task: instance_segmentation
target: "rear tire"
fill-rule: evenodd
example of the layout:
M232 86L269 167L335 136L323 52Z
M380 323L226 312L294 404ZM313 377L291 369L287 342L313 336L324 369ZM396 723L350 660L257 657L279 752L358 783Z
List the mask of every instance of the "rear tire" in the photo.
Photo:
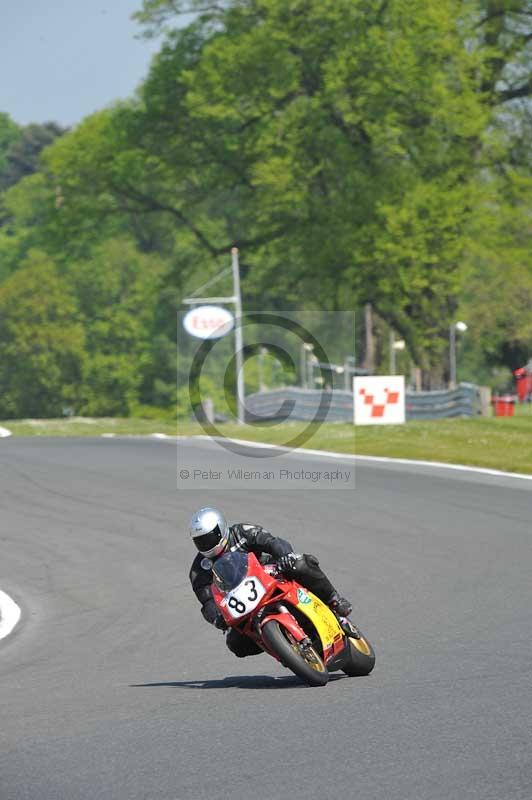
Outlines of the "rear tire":
M312 646L307 647L308 659L303 656L296 641L291 635L289 631L282 626L275 620L270 620L262 627L262 636L269 649L277 655L282 664L309 685L314 686L323 686L328 682L329 674L320 656Z
M343 671L349 676L363 676L367 675L373 670L375 663L375 653L369 641L358 631L360 638L350 637L348 639L350 651L349 660L343 668Z

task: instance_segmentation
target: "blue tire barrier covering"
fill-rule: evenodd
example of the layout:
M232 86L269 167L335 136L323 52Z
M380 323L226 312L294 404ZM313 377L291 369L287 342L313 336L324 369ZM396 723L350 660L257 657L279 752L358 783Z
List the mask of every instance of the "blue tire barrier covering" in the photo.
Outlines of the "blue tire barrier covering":
M353 422L353 393L340 390L325 391L287 387L279 389L247 395L245 404L250 422L255 414L257 418L272 420L287 418L292 421L309 421L314 419L318 422ZM480 414L479 386L462 382L456 389L447 391L413 392L406 392L406 419L439 419L464 416L474 416Z
M468 383L461 383L455 390L449 390L422 392L406 392L406 419L438 419L465 416L475 416L481 413L479 386Z

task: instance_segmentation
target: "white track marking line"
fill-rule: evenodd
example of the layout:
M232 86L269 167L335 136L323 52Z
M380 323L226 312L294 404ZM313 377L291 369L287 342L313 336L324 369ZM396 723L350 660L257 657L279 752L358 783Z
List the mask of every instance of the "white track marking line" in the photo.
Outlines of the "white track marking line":
M532 481L532 475L508 472L494 469L478 467L434 461L414 460L399 458L347 454L330 451L300 448L295 451L274 444L260 443L247 440L228 438L227 441L244 446L257 448L283 450L288 454L294 452L298 455L310 455L330 458L383 463L411 465L476 473L498 477L508 477ZM213 437L206 435L179 437L190 440L198 439L206 441L224 441L225 437Z
M168 442L191 441L197 440L212 442L222 442L226 441L246 447L258 449L269 449L282 451L289 455L293 453L299 456L308 455L353 461L363 461L379 463L400 464L447 470L460 471L505 478L514 478L532 482L532 475L528 474L508 472L494 469L442 462L375 456L349 454L331 451L302 448L293 450L279 445L220 436L198 435L173 436L162 434L137 435L102 434L102 438L158 440Z
M10 634L19 621L21 615L21 611L18 605L4 592L0 590L0 640Z
M0 438L5 438L11 436L12 436L12 432L8 429L3 427L0 427Z
M177 440L178 436L171 436L167 434L157 432L149 434L121 434L113 433L112 432L99 434L101 438L135 439L139 439L148 440L152 439L165 440Z

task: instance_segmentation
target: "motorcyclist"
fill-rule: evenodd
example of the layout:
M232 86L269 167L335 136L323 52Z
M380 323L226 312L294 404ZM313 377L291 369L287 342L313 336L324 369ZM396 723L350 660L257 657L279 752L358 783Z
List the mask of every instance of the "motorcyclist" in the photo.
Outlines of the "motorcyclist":
M275 562L285 575L296 580L322 600L339 616L347 616L352 610L350 602L340 596L320 567L317 557L309 554L296 554L288 541L274 536L259 525L240 523L229 526L224 516L217 508L205 507L196 512L191 519L190 534L199 552L193 562L190 572L192 587L201 605L201 612L208 622L223 630L228 628L214 601L211 587L213 579L212 571L213 563L225 552L237 550L254 553L263 564ZM226 636L227 647L238 657L262 653L261 648L249 637L232 628Z

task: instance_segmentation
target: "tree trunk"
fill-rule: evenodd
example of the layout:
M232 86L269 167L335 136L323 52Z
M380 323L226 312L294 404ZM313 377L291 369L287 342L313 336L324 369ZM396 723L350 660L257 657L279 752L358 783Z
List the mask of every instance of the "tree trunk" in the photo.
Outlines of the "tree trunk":
M364 308L365 320L365 353L363 365L366 370L371 374L373 374L375 369L375 341L373 333L373 315L371 303L367 303Z

